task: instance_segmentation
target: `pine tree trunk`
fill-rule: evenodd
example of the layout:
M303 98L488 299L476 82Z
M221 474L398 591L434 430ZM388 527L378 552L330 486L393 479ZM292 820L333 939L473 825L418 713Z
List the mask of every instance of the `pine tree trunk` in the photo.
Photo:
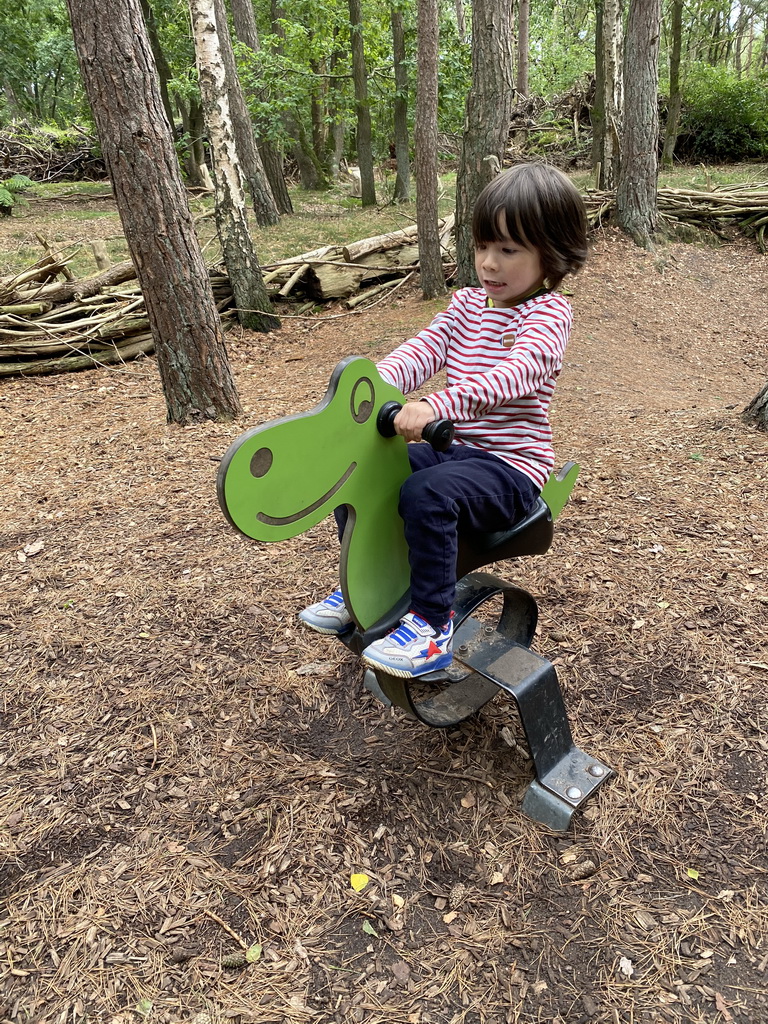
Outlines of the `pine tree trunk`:
M293 214L292 203L287 188L283 171L283 162L280 153L273 143L257 130L257 145L276 205L280 214ZM251 0L231 0L231 4L235 33L238 40L258 55L260 49L260 45L254 10Z
M457 179L456 217L457 285L461 287L476 283L473 242L471 232L472 213L477 197L501 167L508 139L514 93L512 21L511 0L474 0L472 18L472 83L466 104L462 150Z
M152 55L138 0L116 0L107 7L99 0L67 0L81 73L96 124L126 238L145 301L170 421L184 423L201 417L230 419L241 411L226 354L225 343L206 268L190 214L169 127L163 111Z
M766 384L745 409L742 415L745 422L755 425L759 429L763 431L768 431L768 384Z
M410 198L410 166L408 120L408 75L406 63L406 52L402 10L393 3L390 10L393 45L393 58L395 85L395 97L393 107L393 121L395 145L396 175L393 197L395 202L407 202Z
M602 43L603 25L603 0L595 0L595 94L590 113L590 120L592 131L591 158L591 166L594 177L594 187L599 188L603 180L602 163L604 146L605 122L605 79Z
M431 299L446 292L445 278L442 262L438 224L437 113L438 91L438 0L418 0L417 7L418 69L415 120L415 164L417 196L417 221L421 287L424 299Z
M662 163L666 166L672 166L679 128L679 124L682 102L682 97L680 77L680 70L682 43L682 26L683 0L673 0L672 11L670 62L669 78L670 82L670 90L668 111L662 157Z
M658 140L658 62L660 35L661 0L631 0L628 20L624 70L624 125L620 171L616 198L618 224L642 246L650 249L657 222Z
M517 64L516 87L517 93L524 97L528 97L529 39L530 5L530 0L518 0L518 28L517 51L518 55Z
M229 107L228 92L217 30L214 0L189 0L201 92L212 158L216 196L216 218L217 228L237 308L238 319L243 326L254 330L269 331L279 326L279 321L271 312L271 305L249 234L243 188L243 179L237 154Z
M361 0L348 0L350 23L350 38L352 58L352 68L357 121L356 134L356 149L361 180L362 207L376 205L376 200L372 150L372 132L367 90L367 75L364 56L362 13Z
M223 64L237 153L243 175L251 197L256 221L260 226L279 223L280 217L254 137L253 128L239 77L228 24L224 0L214 0L214 9L218 31L219 43Z

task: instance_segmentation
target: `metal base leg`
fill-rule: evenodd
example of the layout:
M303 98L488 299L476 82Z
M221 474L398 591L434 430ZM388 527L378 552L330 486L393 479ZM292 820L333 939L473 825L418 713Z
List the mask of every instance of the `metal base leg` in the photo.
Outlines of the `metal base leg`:
M443 728L455 725L477 712L502 689L515 700L537 775L525 794L522 809L529 817L559 831L567 829L575 811L612 773L608 766L575 746L554 665L529 650L537 622L537 606L530 594L486 573L472 573L460 581L455 608L454 663L447 672L427 675L414 680L394 677L378 670L366 673L366 685L377 697L397 706L429 726ZM495 594L503 594L503 608L496 628L479 621L471 613Z

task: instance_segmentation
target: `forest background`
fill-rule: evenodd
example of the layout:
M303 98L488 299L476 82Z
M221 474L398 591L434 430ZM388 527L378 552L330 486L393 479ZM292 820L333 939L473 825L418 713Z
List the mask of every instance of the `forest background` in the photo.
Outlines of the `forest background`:
M557 836L518 813L531 772L525 739L508 702L499 699L457 729L429 731L373 700L349 652L298 629L295 610L336 584L336 539L328 523L285 545L256 546L233 534L215 504L216 461L243 427L313 407L339 358L357 351L376 359L426 323L446 298L423 299L415 274L365 307L270 291L268 313L283 325L231 326L225 344L242 409L222 416L193 393L179 422L166 423L169 385L156 371L175 324L156 330L158 357L106 362L107 336L86 373L42 377L22 372L0 381L0 680L0 881L0 1019L17 1024L309 1024L638 1024L749 1024L766 1019L768 952L766 764L766 435L741 421L741 410L766 379L765 136L765 7L665 6L652 105L663 126L648 153L662 155L677 50L683 103L674 169L652 185L660 216L650 247L639 247L610 222L617 198L594 140L598 85L618 37L642 5L531 7L514 9L514 79L529 70L501 134L500 163L543 157L566 168L587 197L593 226L588 266L572 283L575 326L554 409L558 456L581 462L580 480L547 557L503 565L541 604L536 649L556 664L577 741L617 771L566 833ZM340 264L362 235L391 234L420 215L414 200L393 202L399 164L390 151L397 98L405 102L411 161L425 49L417 43L417 9L292 5L256 9L263 64L235 45L255 136L276 150L293 213L262 225L249 191L248 224L266 282L279 260L327 243ZM131 216L100 179L114 140L149 139L150 165L133 177L172 190L163 151L159 58L135 110L107 104L99 153L63 5L27 3L1 13L4 169L19 151L39 169L0 221L3 288L62 291L49 310L1 326L43 334L50 348L86 350L86 312L103 303L148 333L152 288L124 280L79 299L103 241L114 270L134 257ZM167 64L168 132L184 169L182 198L206 256L216 255L210 286L219 307L223 243L213 226L220 183L186 7L151 3L127 43L154 32ZM469 93L477 83L470 30L476 7L437 6L437 221L455 209ZM362 24L376 201L353 195L340 163L360 167L351 24ZM135 4L77 1L71 13L102 28ZM407 86L398 90L389 28L403 19ZM445 245L440 272L451 287L457 278L455 243ZM31 280L20 284L41 235L45 245ZM68 316L80 321L76 341L55 333ZM636 66L621 59L613 83L630 79ZM154 218L147 253L160 246Z

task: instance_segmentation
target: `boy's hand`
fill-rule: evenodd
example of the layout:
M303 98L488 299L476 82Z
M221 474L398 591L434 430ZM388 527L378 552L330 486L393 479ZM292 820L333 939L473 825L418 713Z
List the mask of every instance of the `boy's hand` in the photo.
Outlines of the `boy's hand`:
M408 441L420 441L422 437L422 431L425 426L436 419L435 412L426 401L414 401L405 403L393 421L396 433L402 436Z

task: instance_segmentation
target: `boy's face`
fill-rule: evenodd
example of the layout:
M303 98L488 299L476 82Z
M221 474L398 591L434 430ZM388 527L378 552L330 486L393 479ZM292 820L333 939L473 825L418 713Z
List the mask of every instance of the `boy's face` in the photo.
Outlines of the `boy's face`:
M538 250L514 241L508 236L505 215L501 212L498 225L502 240L475 243L475 268L480 283L496 307L509 308L521 301L525 296L538 290L544 284L544 275Z

